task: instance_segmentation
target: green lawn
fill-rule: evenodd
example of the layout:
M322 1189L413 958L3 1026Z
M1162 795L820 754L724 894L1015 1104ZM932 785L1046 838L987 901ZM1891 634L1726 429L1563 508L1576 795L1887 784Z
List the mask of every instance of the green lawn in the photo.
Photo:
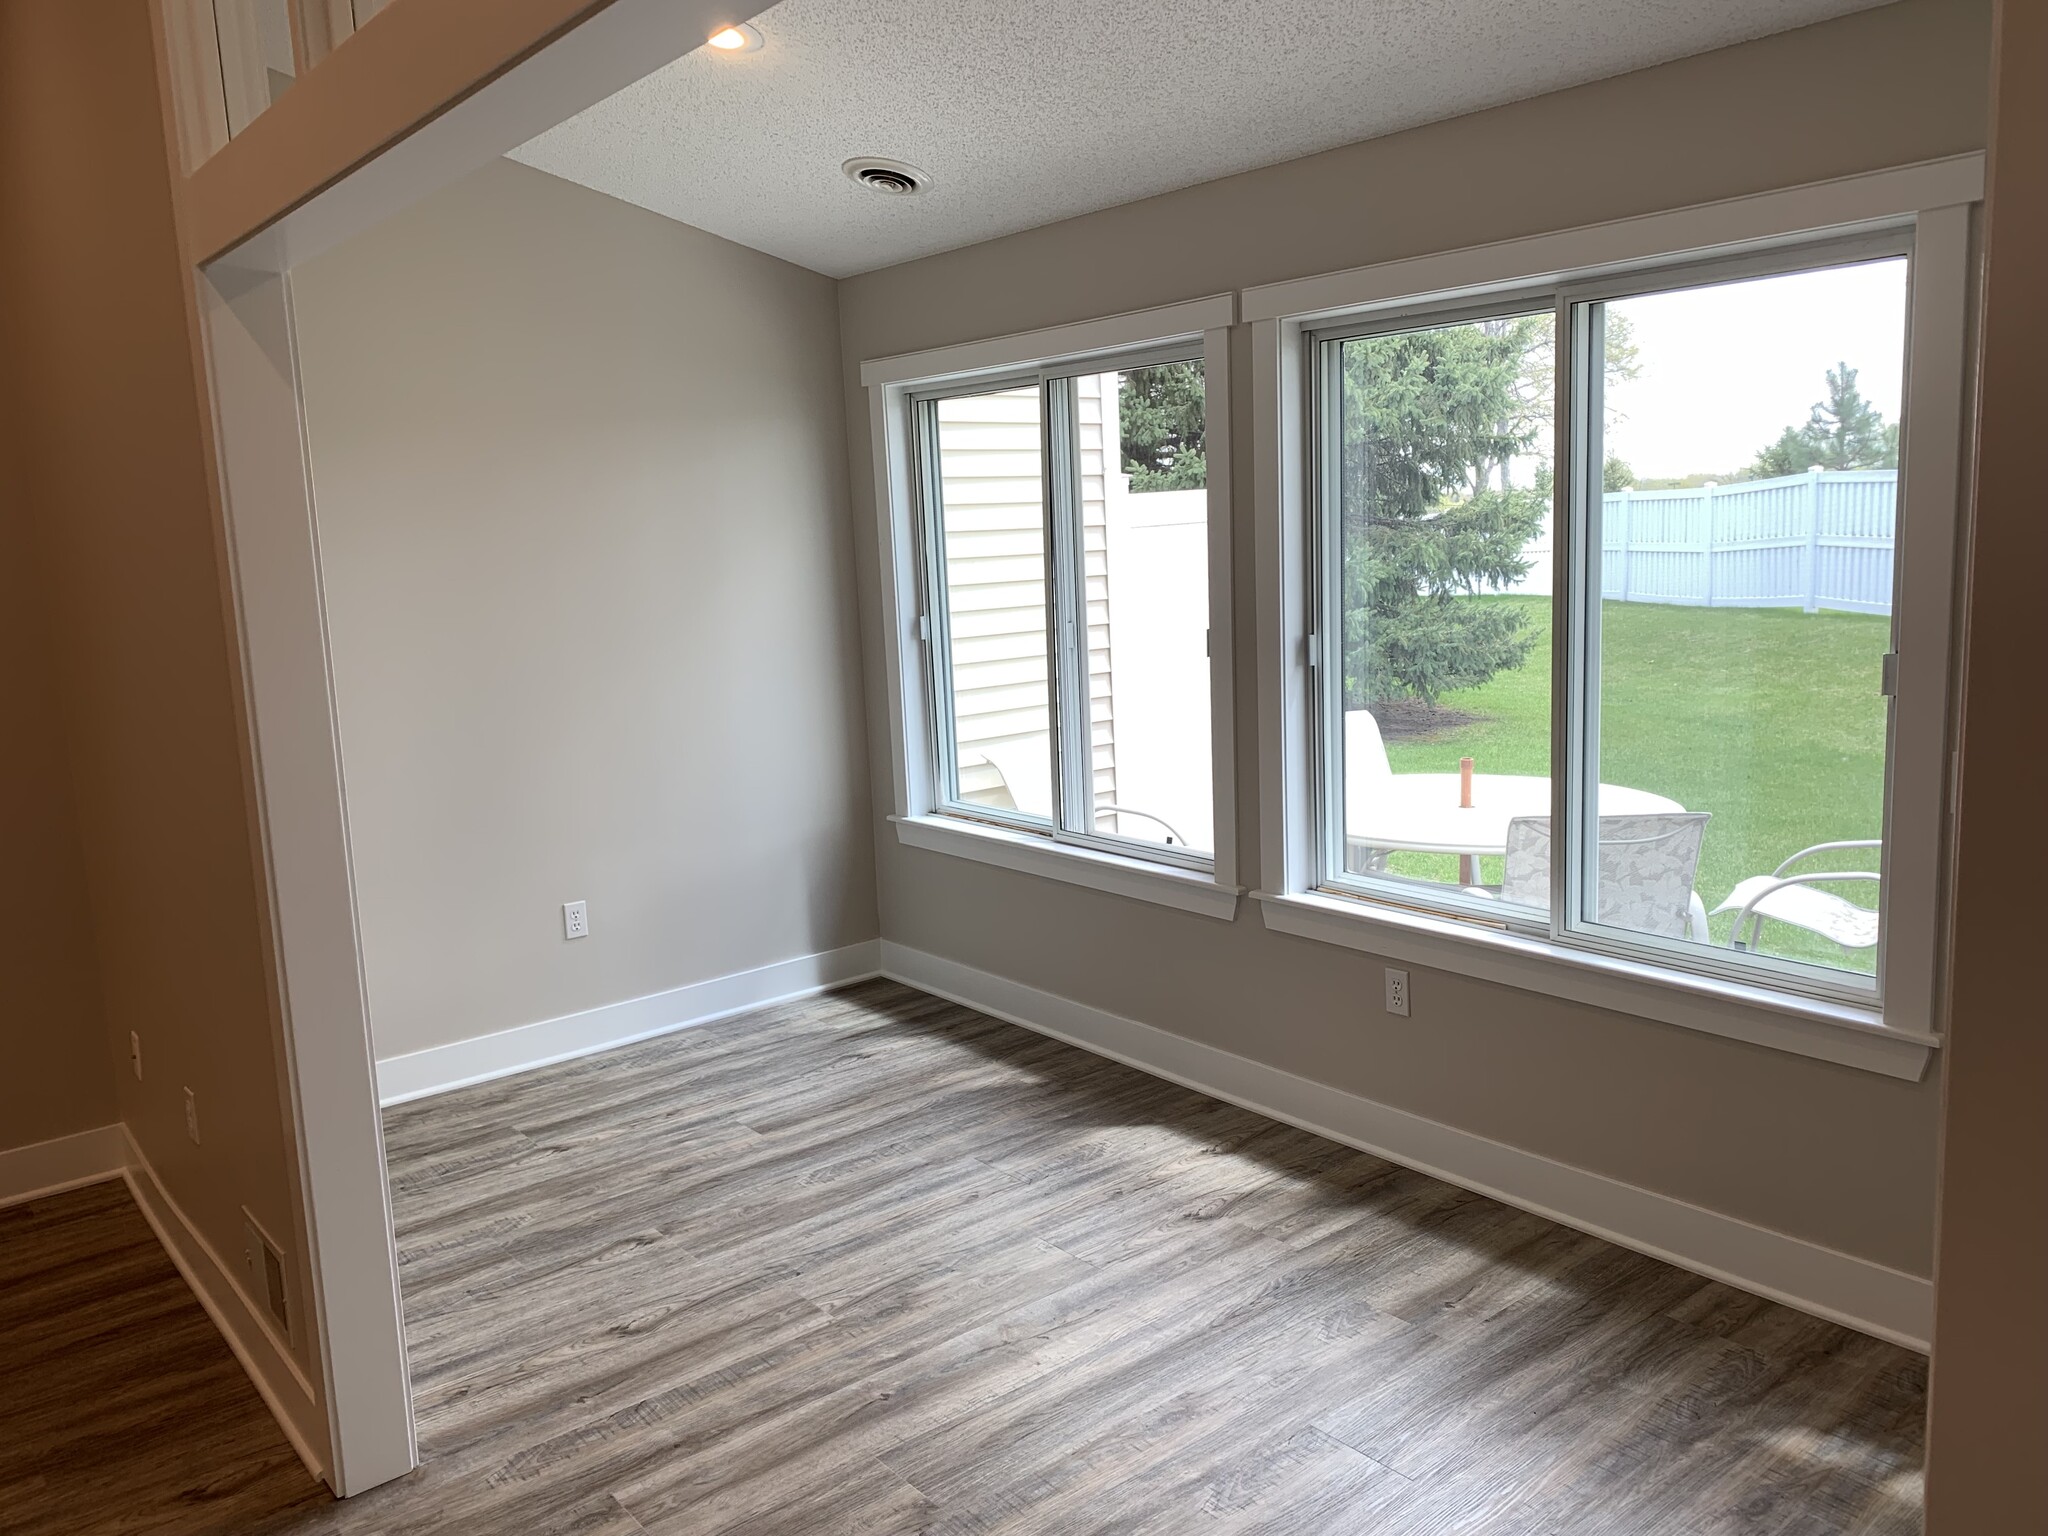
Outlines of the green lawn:
M1813 843L1880 836L1886 709L1878 691L1880 658L1889 646L1889 619L1876 615L1611 603L1603 608L1602 780L1664 794L1690 810L1711 812L1696 884L1710 911L1744 876L1770 872L1785 857ZM1482 773L1549 773L1550 603L1547 598L1489 597L1466 600L1523 607L1540 636L1525 666L1440 702L1483 718L1426 739L1388 742L1395 772L1455 772L1463 755ZM1874 952L1851 953L1780 924L1765 927L1766 951L1869 970ZM1436 880L1455 879L1455 859L1402 853L1391 860L1394 872ZM1868 868L1877 850L1852 850L1809 867ZM1866 906L1874 901L1874 888L1866 882L1829 887ZM1714 919L1714 937L1724 941L1733 916ZM1498 859L1489 859L1484 878L1499 880Z

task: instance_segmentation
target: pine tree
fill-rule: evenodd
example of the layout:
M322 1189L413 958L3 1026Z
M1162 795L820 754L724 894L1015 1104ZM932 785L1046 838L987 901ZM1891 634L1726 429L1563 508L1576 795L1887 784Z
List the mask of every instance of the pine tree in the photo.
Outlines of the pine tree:
M1347 709L1410 695L1432 704L1445 692L1473 687L1524 662L1534 641L1523 614L1511 606L1459 602L1485 586L1511 584L1529 569L1520 552L1539 529L1550 499L1545 489L1509 486L1506 465L1535 446L1544 414L1541 392L1525 388L1529 354L1548 342L1549 316L1528 316L1505 322L1444 327L1356 339L1343 344L1339 484L1342 551L1344 696Z
M1134 493L1195 488L1206 485L1204 442L1204 377L1201 363L1186 362L1131 369L1122 374L1118 397L1122 461Z
M1826 371L1827 400L1813 404L1805 425L1785 428L1777 439L1758 452L1748 474L1755 479L1799 474L1816 467L1827 470L1897 467L1898 427L1886 424L1881 413L1862 396L1857 383L1858 371L1844 363Z
M1510 585L1528 572L1521 551L1538 532L1552 499L1547 468L1539 467L1534 486L1514 487L1511 471L1516 458L1545 457L1553 416L1554 325L1549 315L1526 315L1344 342L1341 480L1344 692L1349 709L1397 696L1433 703L1447 692L1476 686L1525 662L1535 638L1515 606L1457 601L1487 588ZM1119 385L1121 459L1134 491L1178 489L1205 484L1201 365L1188 362L1128 370ZM1637 357L1624 316L1610 317L1606 366L1610 378L1634 377ZM1629 468L1616 458L1606 466L1607 478L1629 484Z

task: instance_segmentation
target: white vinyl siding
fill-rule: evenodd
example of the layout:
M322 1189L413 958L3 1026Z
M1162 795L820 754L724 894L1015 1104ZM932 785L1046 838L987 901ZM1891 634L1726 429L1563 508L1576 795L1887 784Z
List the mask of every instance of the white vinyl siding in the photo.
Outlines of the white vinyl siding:
M1045 542L1038 389L1030 387L943 400L940 463L960 797L968 803L1005 805L1002 777L975 750L978 745L1011 743L1050 758ZM1106 582L1101 380L1091 375L1077 381L1081 434L1093 759L1096 797L1113 801L1115 788Z

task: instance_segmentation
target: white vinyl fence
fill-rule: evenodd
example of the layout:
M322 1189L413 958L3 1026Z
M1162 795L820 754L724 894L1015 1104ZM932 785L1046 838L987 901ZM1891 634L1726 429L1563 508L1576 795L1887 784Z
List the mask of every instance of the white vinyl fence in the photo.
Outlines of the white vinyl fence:
M1895 469L1808 473L1759 481L1672 490L1610 492L1604 496L1602 522L1602 597L1612 600L1714 606L1792 606L1885 614L1892 608L1896 473Z
M1602 498L1602 596L1609 600L1708 606L1791 606L1885 614L1891 609L1896 470L1818 471L1774 479L1671 490L1609 492ZM1522 579L1497 590L1537 596L1552 593L1553 534L1547 515L1542 530L1521 552L1530 569Z
M1163 819L1194 846L1207 849L1213 834L1208 656L1208 513L1206 489L1131 492L1126 474L1106 476L1107 610L1113 713L1117 803ZM1140 823L1121 829L1152 837L1157 829ZM1114 407L1114 389L1105 389L1105 400Z

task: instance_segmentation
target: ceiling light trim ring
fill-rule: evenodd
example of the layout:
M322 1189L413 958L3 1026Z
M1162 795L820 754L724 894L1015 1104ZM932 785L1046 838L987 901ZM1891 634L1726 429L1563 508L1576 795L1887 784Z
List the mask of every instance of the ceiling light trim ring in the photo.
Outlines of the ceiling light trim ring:
M764 38L758 29L745 22L736 22L715 29L707 39L707 46L716 52L733 55L757 52L764 46Z

